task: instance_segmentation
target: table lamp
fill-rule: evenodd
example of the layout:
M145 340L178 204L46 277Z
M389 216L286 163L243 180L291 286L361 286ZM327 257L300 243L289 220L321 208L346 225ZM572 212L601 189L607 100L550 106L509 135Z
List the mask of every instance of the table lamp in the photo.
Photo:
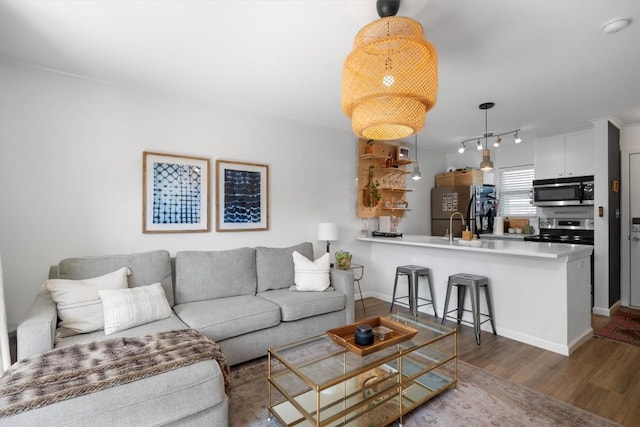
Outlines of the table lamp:
M327 242L327 253L331 252L330 251L330 241L338 241L338 228L336 223L319 223L317 231L317 240L323 241L323 240Z

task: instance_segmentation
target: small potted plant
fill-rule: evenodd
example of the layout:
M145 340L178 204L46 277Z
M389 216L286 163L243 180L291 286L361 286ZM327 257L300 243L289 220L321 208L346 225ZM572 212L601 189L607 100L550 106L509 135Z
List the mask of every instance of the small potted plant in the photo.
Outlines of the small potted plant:
M338 270L339 269L345 270L350 268L351 266L351 260L352 256L349 252L341 251L337 251L335 254L336 262Z

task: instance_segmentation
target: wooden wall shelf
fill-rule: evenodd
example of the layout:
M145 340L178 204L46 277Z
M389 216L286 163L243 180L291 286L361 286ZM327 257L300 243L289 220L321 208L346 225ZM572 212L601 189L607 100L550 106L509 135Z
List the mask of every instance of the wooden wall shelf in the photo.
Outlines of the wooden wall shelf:
M357 209L359 217L364 219L371 218L376 218L382 215L393 215L401 218L409 208L386 208L385 203L390 202L394 205L405 202L405 194L411 190L406 188L406 176L411 172L406 170L406 166L415 163L411 160L398 158L400 145L386 142L375 142L369 143L362 139L358 143L358 156L359 160L358 171L358 204Z

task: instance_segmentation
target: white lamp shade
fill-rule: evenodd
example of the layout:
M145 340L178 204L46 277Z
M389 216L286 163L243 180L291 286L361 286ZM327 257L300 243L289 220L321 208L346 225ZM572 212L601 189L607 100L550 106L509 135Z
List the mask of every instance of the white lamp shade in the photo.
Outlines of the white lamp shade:
M324 241L338 241L338 228L336 223L319 223L317 231L317 240Z

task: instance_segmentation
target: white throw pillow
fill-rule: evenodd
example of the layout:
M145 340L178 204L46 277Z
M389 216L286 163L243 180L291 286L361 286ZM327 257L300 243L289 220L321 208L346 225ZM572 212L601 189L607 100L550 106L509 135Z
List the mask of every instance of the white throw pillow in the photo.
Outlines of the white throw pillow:
M295 289L299 291L323 291L329 287L330 283L329 268L330 270L330 254L326 253L315 261L310 260L295 250L292 254L294 263L294 277Z
M102 301L104 312L104 325L105 335L109 335L127 329L171 316L172 311L169 305L164 291L160 283L155 283L151 285L118 290L100 290L99 294Z
M45 282L46 289L51 293L52 299L56 302L58 315L61 321L59 325L60 329L60 336L69 336L103 329L104 325L102 302L97 291L104 289L123 289L128 287L127 276L132 273L126 266L116 271L94 278L78 280L60 279L50 279Z

